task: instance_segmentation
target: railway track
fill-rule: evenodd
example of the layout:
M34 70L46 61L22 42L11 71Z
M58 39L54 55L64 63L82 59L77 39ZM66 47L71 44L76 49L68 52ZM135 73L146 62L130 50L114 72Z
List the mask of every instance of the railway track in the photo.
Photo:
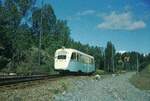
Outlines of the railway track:
M46 80L55 80L62 77L72 76L70 77L81 76L87 76L87 74L81 74L83 75L79 74L56 74L52 75L38 75L24 76L10 75L5 76L7 75L0 75L0 87L10 85L21 83L30 82L31 81Z
M23 82L26 82L40 80L49 79L53 79L65 76L63 75L33 75L31 76L0 76L0 86L8 85L15 84Z

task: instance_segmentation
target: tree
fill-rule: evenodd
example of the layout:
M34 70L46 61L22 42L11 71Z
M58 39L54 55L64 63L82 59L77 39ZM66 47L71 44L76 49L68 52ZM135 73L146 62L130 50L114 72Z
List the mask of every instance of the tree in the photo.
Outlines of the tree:
M61 46L69 47L70 35L70 30L68 26L67 25L67 21L59 20L57 20L56 24L54 37L56 40L60 42Z
M56 21L56 17L52 8L50 5L44 5L43 8L35 8L35 9L32 14L32 25L33 31L36 35L39 34L40 29L41 31L40 26L41 26L43 33L43 35L48 34L55 34L54 31L55 33ZM42 17L42 21L41 23L41 19Z
M49 72L53 70L54 60L54 54L55 50L64 46L67 48L73 48L91 55L94 56L96 68L100 69L104 69L104 65L106 64L108 73L109 72L114 72L116 68L115 69L115 64L116 66L120 66L119 69L123 69L122 67L126 67L124 69L129 70L136 70L136 57L138 53L139 66L141 70L144 68L147 63L150 63L150 54L146 55L141 54L137 52L127 52L123 54L118 54L120 53L115 54L115 48L113 44L109 41L106 48L104 50L102 47L98 46L91 46L88 44L83 44L80 42L74 41L70 36L70 30L67 24L67 21L62 20L57 18L51 5L47 4L40 8L34 8L34 3L35 5L36 0L5 0L4 4L0 4L0 69L5 69L10 63L11 68L11 72L15 71L20 73L24 72L26 74L31 74L35 72ZM41 44L41 51L40 49L41 54L40 59L41 57L41 66L37 65L38 61L37 62L38 54L38 48L40 32L41 32L42 37ZM130 57L129 61L125 61L129 58L126 57ZM29 27L28 23L32 24ZM30 20L28 20L28 16Z
M108 43L107 41L107 45L105 50L105 54L106 60L107 70L108 72L113 71L114 73L114 67L115 69L114 64L114 60L115 52L115 48L113 44L109 41Z
M37 8L33 11L32 16L32 27L34 35L38 41L36 42L38 42L39 50L39 65L41 60L40 57L41 59L41 48L44 49L45 49L51 46L51 41L52 43L51 36L55 33L56 21L56 17L52 8L51 5L45 5L41 8Z
M27 43L25 41L21 43L17 42L21 40L22 37L23 39L25 34L19 32L23 32L23 28L21 28L21 22L24 16L25 18L26 14L30 8L32 4L32 0L5 0L4 5L0 7L0 13L1 11L0 20L0 33L1 37L0 40L3 45L5 49L5 52L3 53L4 57L7 57L13 64L12 68L13 67L16 67L16 62L20 61L20 59L16 59L19 57L18 50L20 46L23 47L23 43ZM26 25L27 29L29 28ZM29 6L24 6L27 5ZM19 37L22 36L21 38Z
M122 59L122 54L120 53L116 53L115 58L115 62L116 70L119 71L123 70L124 64L123 60Z

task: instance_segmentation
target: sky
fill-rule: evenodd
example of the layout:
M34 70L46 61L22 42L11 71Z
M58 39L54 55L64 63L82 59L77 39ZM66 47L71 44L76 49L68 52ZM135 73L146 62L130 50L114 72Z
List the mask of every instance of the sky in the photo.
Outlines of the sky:
M110 41L115 45L116 50L120 52L129 51L137 51L141 53L149 53L150 51L150 0L44 0L44 4L46 4L50 3L53 8L57 18L64 20L67 20L69 28L70 28L71 32L71 36L75 41L79 41L84 44L94 45L95 46L106 47L107 42ZM37 4L39 5L41 4L41 0L38 0Z

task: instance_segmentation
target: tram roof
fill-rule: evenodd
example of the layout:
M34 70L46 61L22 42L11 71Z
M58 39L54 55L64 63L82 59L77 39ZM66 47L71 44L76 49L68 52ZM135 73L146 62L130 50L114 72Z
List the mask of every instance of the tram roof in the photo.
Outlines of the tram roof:
M84 55L91 58L95 58L92 56L87 54L75 49L69 48L62 48L60 49L55 50L58 51L62 51L63 50L71 52L76 52L80 54Z

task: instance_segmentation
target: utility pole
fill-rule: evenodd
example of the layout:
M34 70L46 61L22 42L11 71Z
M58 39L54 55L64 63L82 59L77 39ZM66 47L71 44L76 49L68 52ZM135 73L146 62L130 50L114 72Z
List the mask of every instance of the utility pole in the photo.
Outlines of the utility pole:
M105 57L106 59L105 54L105 47L101 48L103 55L103 59L104 59L103 63L104 65L103 69L106 70L108 70L106 68L106 66Z
M138 52L137 55L137 74L139 71L139 61Z
M104 58L104 70L106 70L106 61L105 52L105 48L103 52Z
M43 0L42 1L41 11L40 24L40 30L39 37L39 41L38 54L38 64L41 65L41 46L42 34L42 19L43 9L42 11L43 7Z
M114 63L114 56L113 45L112 47L112 62L113 70L113 74L115 72Z

